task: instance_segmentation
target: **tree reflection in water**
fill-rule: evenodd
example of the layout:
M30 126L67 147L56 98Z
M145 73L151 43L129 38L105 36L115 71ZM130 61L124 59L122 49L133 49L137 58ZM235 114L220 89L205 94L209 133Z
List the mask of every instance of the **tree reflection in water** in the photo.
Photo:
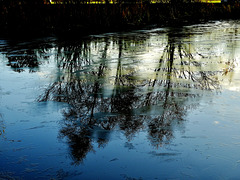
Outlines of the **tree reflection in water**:
M141 66L138 62L130 63L136 60L134 56L136 52L129 52L130 46L138 46L142 40L143 46L147 46L144 39L136 39L126 40L121 37L111 39L111 37L104 37L104 41L98 42L94 44L89 41L85 41L69 44L58 44L57 51L57 58L59 71L62 72L57 81L50 85L39 99L39 101L45 101L52 100L60 102L67 102L71 107L64 112L66 119L60 133L60 137L67 137L73 161L77 164L81 162L86 156L88 152L93 151L93 141L96 141L100 147L104 147L108 142L112 130L119 128L123 131L129 140L138 132L144 129L148 130L149 139L153 146L158 146L169 142L174 137L174 126L180 126L181 125L188 110L196 107L201 96L200 90L211 90L221 88L215 71L205 71L201 62L196 60L194 56L190 51L189 45L182 43L182 39L187 36L180 37L175 35L174 32L170 32L164 49L159 56L159 60L155 67L152 71L150 76L144 79L138 78L139 74L137 66ZM128 66L124 65L126 57L124 54L131 54ZM109 59L116 51L118 56L110 61ZM96 49L99 54L93 56L91 50ZM113 69L112 60L116 66Z

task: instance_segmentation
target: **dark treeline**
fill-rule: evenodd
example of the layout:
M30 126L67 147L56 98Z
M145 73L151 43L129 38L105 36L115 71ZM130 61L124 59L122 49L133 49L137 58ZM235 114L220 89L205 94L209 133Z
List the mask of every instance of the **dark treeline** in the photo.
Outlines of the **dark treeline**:
M5 34L15 34L24 33L28 35L33 34L52 34L61 33L66 34L70 32L83 33L91 33L104 31L123 30L142 27L147 25L156 24L159 26L168 25L183 25L183 23L188 23L197 22L205 20L215 19L238 18L239 16L238 12L240 7L238 3L234 3L228 4L224 3L218 4L196 3L188 3L179 1L168 3L158 3L152 4L147 1L135 2L118 1L112 4L87 4L88 1L75 1L70 3L65 1L60 4L51 4L47 1L36 0L34 1L27 0L19 1L11 0L13 1L0 1L0 7L1 11L0 18L0 22L1 28L0 33Z

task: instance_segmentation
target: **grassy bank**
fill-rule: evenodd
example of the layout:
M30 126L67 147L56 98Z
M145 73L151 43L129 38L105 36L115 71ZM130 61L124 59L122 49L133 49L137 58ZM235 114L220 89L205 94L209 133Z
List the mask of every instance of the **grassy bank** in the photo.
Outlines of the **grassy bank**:
M239 4L232 5L226 4L189 3L179 5L165 4L86 4L81 4L77 5L69 4L48 5L44 4L0 4L1 12L0 16L1 34L29 34L60 34L75 33L79 34L86 33L91 33L105 31L125 30L128 29L137 28L152 24L156 24L160 26L168 25L175 26L181 25L185 23L193 23L205 20L211 20L232 18L236 19L240 16L238 12L240 8Z

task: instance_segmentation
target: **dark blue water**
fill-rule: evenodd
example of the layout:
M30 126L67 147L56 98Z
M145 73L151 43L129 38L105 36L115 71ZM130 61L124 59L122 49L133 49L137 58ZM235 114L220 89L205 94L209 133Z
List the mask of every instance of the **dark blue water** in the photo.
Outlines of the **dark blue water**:
M176 28L165 28L88 36L75 40L62 40L58 38L44 38L28 40L20 40L6 39L0 40L0 179L147 179L239 179L240 157L240 95L240 23L236 21L221 21Z

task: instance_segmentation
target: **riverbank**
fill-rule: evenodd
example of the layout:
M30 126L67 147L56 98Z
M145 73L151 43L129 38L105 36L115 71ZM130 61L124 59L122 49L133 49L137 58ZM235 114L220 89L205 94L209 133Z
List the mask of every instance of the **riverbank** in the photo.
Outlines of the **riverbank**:
M239 18L240 14L236 13L240 10L240 5L238 4L233 5L225 4L190 3L189 3L179 5L165 4L82 4L78 5L68 4L63 5L63 4L48 5L44 4L8 4L9 5L0 4L1 11L0 18L0 22L1 28L0 33L6 35L16 35L21 34L30 35L34 35L38 34L42 35L59 34L83 34L103 32L114 31L119 31L143 27L154 24L158 26L178 26L190 23L196 23L209 20L232 19Z

